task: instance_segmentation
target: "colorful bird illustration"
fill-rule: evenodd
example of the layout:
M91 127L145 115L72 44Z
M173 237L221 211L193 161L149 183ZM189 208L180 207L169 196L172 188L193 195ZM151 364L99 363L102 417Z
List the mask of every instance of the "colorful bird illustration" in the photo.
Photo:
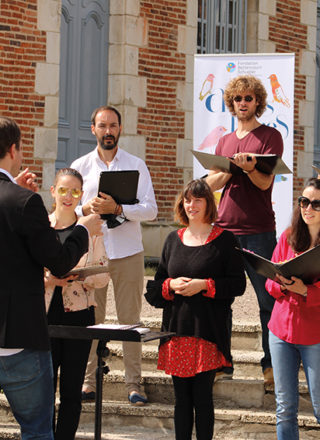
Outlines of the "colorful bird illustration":
M202 101L212 90L214 78L214 75L210 73L204 81L200 92L199 99Z
M288 98L285 95L276 75L272 74L267 78L271 80L270 81L273 95L274 101L278 102L286 106L286 107L290 107L290 103Z
M213 147L217 144L220 139L225 133L227 131L226 128L220 125L220 126L215 127L204 139L198 148L198 151L204 150Z

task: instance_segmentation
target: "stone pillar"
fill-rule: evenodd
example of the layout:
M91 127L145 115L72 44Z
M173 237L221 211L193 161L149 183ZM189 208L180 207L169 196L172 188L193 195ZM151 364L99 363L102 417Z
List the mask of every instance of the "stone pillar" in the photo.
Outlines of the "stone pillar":
M54 180L55 170L55 162L57 155L58 131L59 91L59 75L60 53L60 22L61 0L38 0L38 28L46 33L47 48L46 53L46 62L37 62L36 67L35 92L45 97L44 124L35 128L34 141L34 158L43 161L43 177L41 193L48 207L51 203L51 198L49 193L49 189Z

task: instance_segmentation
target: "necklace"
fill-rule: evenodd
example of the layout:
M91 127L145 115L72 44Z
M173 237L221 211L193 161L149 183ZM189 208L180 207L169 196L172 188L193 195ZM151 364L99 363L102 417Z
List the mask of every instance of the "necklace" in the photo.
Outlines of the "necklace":
M204 245L206 242L211 232L212 228L211 224L209 230L202 233L200 233L196 235L191 231L189 227L186 228L187 235L189 236L186 241L187 241L196 245Z

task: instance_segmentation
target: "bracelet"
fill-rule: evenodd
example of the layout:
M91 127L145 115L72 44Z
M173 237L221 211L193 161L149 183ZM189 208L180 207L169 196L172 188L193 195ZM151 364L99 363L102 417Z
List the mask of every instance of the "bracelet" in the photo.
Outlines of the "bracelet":
M242 169L243 173L248 174L249 174L255 171L256 170L255 166L253 169L249 171L243 170Z

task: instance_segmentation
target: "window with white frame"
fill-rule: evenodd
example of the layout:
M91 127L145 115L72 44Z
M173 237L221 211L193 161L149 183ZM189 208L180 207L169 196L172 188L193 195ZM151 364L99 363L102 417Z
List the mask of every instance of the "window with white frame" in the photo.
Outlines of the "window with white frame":
M198 20L197 43L197 53L246 53L246 28L247 6L247 0L198 0Z

